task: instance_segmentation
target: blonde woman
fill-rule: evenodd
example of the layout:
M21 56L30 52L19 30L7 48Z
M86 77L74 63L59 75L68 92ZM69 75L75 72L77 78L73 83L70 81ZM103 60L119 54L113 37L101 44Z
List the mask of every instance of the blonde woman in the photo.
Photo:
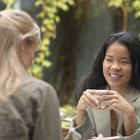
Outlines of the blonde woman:
M62 139L60 119L59 111L59 104L58 99L54 90L51 85L42 81L29 76L27 73L27 69L31 66L34 58L35 52L39 49L41 40L40 37L40 32L39 28L30 15L23 11L17 10L13 10L7 11L0 11L0 139L3 140L60 140Z

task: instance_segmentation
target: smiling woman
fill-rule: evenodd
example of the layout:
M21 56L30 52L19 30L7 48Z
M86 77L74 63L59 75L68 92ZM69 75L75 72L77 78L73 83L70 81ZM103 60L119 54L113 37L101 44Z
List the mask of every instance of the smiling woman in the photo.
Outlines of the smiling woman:
M103 46L100 50L95 60L91 73L87 75L87 77L79 88L76 95L77 99L77 113L75 119L74 118L67 137L71 135L73 138L73 140L90 139L93 137L97 137L99 134L103 134L104 137L116 136L117 134L120 138L120 140L128 139L131 140L138 140L140 136L140 75L140 42L138 38L134 35L130 33L126 32L122 32L109 35Z
M120 94L124 96L126 90L128 86L129 82L131 78L132 68L132 62L131 64L130 54L128 48L124 45L118 42L114 42L113 44L109 46L106 52L106 54L103 63L103 73L106 80L109 85L111 90L115 90L119 92Z

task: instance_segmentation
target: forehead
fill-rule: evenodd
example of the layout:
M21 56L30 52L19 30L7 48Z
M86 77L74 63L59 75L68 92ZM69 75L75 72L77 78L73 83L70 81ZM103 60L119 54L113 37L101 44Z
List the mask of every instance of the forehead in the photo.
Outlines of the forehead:
M127 47L124 45L120 43L117 42L112 44L107 48L106 53L106 55L116 56L119 57L123 57L121 56L126 57L130 57L130 53Z

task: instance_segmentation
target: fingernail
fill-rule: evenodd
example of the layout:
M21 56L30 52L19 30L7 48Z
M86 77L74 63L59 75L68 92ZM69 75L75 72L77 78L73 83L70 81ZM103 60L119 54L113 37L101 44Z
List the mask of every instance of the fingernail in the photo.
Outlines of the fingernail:
M96 99L96 104L99 105L99 100Z
M101 109L104 110L106 106L101 106Z

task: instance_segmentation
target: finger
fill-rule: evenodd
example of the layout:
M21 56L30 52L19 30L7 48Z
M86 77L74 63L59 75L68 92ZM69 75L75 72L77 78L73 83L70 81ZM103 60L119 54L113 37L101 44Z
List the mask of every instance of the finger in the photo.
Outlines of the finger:
M115 110L113 111L119 112L120 108L119 110L117 103L113 103L112 105L106 107L106 109L111 110Z
M114 94L103 94L98 96L98 99L100 102L114 99L118 99L118 97L119 97L117 93L112 93Z
M96 103L91 100L87 98L84 98L84 99L86 103L87 107L96 107L97 106Z
M88 89L85 91L83 92L87 92L91 94L92 95L97 95L98 91L99 90L92 89Z
M98 99L95 98L97 97L95 97L86 91L85 93L84 91L83 97L84 101L90 106L95 106L93 107L97 106L98 102L99 103Z
M99 95L99 96L106 95L112 95L118 93L116 91L110 90L100 90Z
M115 109L117 107L118 101L115 99L111 99L113 100L109 100L101 102L99 106L96 108L104 110L105 109L110 109L108 110L113 109Z
M90 106L85 99L86 98L84 94L83 94L80 99L78 103L77 108L84 110L88 109L86 108Z
M109 106L115 103L117 103L117 102L116 98L112 98L114 99L107 100L103 100L100 104L102 106Z
M84 94L91 102L94 102L94 104L99 105L99 101L95 93L94 95L91 94L87 91L85 91Z

